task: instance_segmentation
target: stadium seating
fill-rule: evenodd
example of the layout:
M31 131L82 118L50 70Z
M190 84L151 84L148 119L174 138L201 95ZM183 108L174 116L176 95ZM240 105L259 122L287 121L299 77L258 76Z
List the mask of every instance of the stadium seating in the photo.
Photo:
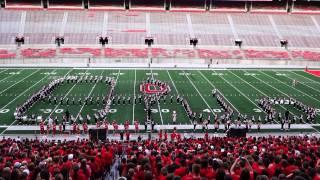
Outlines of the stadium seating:
M264 50L255 50L249 49L242 52L244 52L244 56L248 59L262 59L279 60L286 60L290 59L289 53L286 51L282 51Z
M124 48L120 49L110 48L105 48L104 53L105 53L105 57L117 58L120 57L131 57L144 58L148 57L147 53L148 55L147 49L134 49Z
M243 59L242 55L240 50L212 50L202 49L198 49L199 57L202 58L222 59Z
M292 57L293 59L302 60L306 60L319 61L320 59L320 52L315 52L306 50L302 51L294 50L295 51L291 51Z
M16 57L16 53L12 51L1 49L0 50L0 59L4 59L15 58Z
M75 55L87 55L95 57L97 57L101 56L101 49L99 48L62 48L60 49L60 53L62 56Z
M313 136L259 137L236 138L226 137L211 137L207 134L199 138L182 138L180 134L172 133L168 139L168 134L164 134L164 138L160 136L154 140L125 141L109 140L101 142L91 142L87 140L65 140L61 142L46 140L36 140L4 139L0 140L1 152L0 165L1 177L5 179L34 179L39 176L43 179L49 179L49 175L54 179L79 179L84 180L102 177L114 179L150 180L154 179L161 180L178 178L186 180L215 179L310 179L320 179L319 143L319 139ZM116 157L117 154L126 156Z
M28 48L26 49L22 49L21 52L21 56L25 58L51 58L56 56L56 49L40 49Z

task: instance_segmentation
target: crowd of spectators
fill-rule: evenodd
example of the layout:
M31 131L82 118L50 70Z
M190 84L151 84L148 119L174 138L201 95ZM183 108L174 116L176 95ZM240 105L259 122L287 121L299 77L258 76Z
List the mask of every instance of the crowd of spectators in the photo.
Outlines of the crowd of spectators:
M117 151L118 145L122 145L118 142L94 143L88 140L64 141L52 141L33 139L26 139L22 140L18 139L2 139L0 142L0 179L11 180L52 180L50 179L59 180L77 180L100 179L104 179L109 172L110 168L114 161L114 155Z
M260 180L269 179L279 180L286 179L320 179L320 168L319 159L320 155L319 146L319 138L306 136L286 137L276 137L272 136L266 137L231 138L227 137L215 137L205 136L204 138L198 139L184 139L172 141L163 141L157 140L151 141L133 142L129 143L126 152L127 156L121 160L119 171L121 180L145 180L149 179L170 180L187 180L218 179L251 180L256 179Z
M227 180L232 179L251 180L255 179L259 180L270 179L276 180L293 179L297 180L308 179L320 180L320 163L319 138L312 136L274 137L276 136L239 138L223 137L211 137L207 134L202 138L185 138L170 140L166 140L158 138L145 140L93 142L88 140L66 141L51 141L4 139L0 141L0 165L1 179L78 179L82 180L91 179L104 179L109 171L112 164L118 164L114 170L119 174L117 179L126 180L196 180L209 179Z

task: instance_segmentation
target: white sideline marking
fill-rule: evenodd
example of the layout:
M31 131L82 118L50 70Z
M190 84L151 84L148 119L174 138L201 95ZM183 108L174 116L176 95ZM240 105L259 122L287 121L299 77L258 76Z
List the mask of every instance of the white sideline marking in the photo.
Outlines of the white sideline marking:
M8 127L8 130L13 131L26 131L24 130L31 131L40 130L40 126L36 125L25 126L21 125L16 125ZM171 130L175 127L178 129L193 129L193 125L188 124L186 125L155 125L155 129L171 129ZM291 127L291 129L313 129L312 125L317 125L315 124L292 124ZM261 129L267 129L278 130L280 129L280 125L278 124L261 124ZM135 129L134 125L129 125L129 130L133 130ZM210 129L214 129L214 125L212 124L211 124L207 126ZM252 127L253 130L257 129L257 124L253 124ZM72 125L67 125L66 128L68 130L72 129ZM124 130L124 126L122 125L120 125L118 130ZM139 129L144 129L144 125L139 125ZM95 125L90 125L87 127L91 128L95 128ZM113 126L109 126L110 131L111 130L114 130ZM197 126L196 129L202 129L202 126ZM224 126L219 126L219 129L224 129ZM284 133L283 136L285 136L287 134L283 132Z
M198 93L204 102L213 114L214 116L215 114L210 106L201 94L194 84L188 76L189 75L185 75L194 88Z
M49 76L50 75L47 75L45 76L36 83L35 83L27 89L21 93L8 103L3 107L0 109L1 110L5 108L13 102L18 98L24 94L26 93L24 92L26 92L36 85ZM8 128L3 131L2 130L1 135L5 132L7 131L7 129L11 127L16 121L15 119L9 126ZM57 70L53 70L52 72L56 71Z
M159 101L157 100L158 107L160 118L163 126L163 119L160 105ZM152 71L152 68L149 70L151 70L152 78L153 80L154 78ZM158 99L158 95L156 93L156 98Z

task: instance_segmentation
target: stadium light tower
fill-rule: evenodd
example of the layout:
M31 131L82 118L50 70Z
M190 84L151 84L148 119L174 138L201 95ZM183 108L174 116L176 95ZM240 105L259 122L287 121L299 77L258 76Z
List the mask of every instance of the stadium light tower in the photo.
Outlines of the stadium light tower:
M59 48L61 44L64 44L64 37L56 37L55 41L55 45L56 43Z
M193 47L196 47L198 43L198 39L196 38L190 38L190 45L193 45Z
M46 9L48 8L48 4L49 4L48 0L41 0L42 7Z
M82 2L84 10L85 9L89 9L89 0L84 0Z
M150 48L153 43L154 45L154 41L153 37L146 37L145 40L145 44L149 46Z
M242 40L240 39L235 39L234 44L235 42L235 46L239 46L240 49L242 45Z
M109 43L109 41L108 37L102 37L102 35L99 39L99 44L101 44L104 48L105 45Z
M4 0L0 0L0 8L5 8L6 4L6 1Z
M24 42L24 37L17 37L15 38L15 42L20 48L21 44L24 44L25 40Z
M280 42L281 47L283 47L287 49L288 45L288 41L285 39L281 39Z

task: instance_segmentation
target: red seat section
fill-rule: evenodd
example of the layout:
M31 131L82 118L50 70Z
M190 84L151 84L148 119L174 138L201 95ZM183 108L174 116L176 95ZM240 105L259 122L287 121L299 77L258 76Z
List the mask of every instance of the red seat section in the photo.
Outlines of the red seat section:
M221 59L243 59L242 55L240 50L214 50L202 49L198 49L198 53L200 58L204 58Z
M105 57L117 58L122 57L130 57L143 58L147 58L148 56L148 50L144 48L142 49L135 49L123 48L119 49L111 48L105 48Z
M26 49L22 49L21 52L21 56L25 58L51 58L56 56L56 49L38 49L28 48Z
M94 57L98 57L101 56L101 49L99 48L61 48L60 50L60 54L63 55L89 55Z
M251 50L243 50L244 56L248 59L256 59L273 60L289 60L290 58L290 56L288 52L287 51L271 50L253 50L249 49Z
M16 57L16 53L13 51L8 50L0 49L0 59L2 59L15 58Z
M192 49L172 49L156 48L152 48L151 53L152 57L157 58L197 58L198 56L196 51Z
M292 57L293 59L298 60L306 60L319 61L320 59L320 52L317 52L305 50L302 51L296 50L292 51L291 50Z

